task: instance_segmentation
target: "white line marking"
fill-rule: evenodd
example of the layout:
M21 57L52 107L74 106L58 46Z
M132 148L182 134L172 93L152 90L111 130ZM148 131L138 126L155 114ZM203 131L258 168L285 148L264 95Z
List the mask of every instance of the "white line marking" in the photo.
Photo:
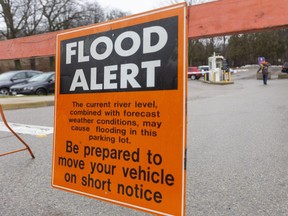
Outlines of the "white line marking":
M48 127L33 125L22 124L14 123L8 123L8 124L12 129L15 132L21 134L26 134L39 136L44 135L52 134L53 132L53 127ZM10 132L10 130L5 126L4 122L0 122L0 131L6 132Z

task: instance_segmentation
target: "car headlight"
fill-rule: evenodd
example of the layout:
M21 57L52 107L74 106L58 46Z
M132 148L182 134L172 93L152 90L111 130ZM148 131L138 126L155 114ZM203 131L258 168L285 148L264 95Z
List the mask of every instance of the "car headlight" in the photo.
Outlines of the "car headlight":
M35 88L33 87L24 87L23 90L33 90Z

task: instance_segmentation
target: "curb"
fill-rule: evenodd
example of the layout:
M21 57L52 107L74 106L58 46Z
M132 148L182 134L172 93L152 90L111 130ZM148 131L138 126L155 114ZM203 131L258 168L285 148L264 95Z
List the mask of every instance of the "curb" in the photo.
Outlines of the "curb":
M288 73L281 73L279 74L278 75L278 79L288 79Z
M221 85L234 84L234 81L221 81L217 82L209 81L203 81L203 83L211 84L216 85Z
M39 102L33 102L19 103L3 104L2 105L3 110L12 110L16 109L31 108L35 108L48 106L52 106L54 105L54 101L43 101Z

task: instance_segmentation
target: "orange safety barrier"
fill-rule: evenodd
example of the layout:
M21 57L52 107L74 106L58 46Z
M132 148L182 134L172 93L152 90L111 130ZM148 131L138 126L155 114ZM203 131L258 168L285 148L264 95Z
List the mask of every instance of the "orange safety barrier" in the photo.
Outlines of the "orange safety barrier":
M288 10L288 0L220 0L218 1L190 6L188 8L188 35L189 39L203 38L208 37L225 35L248 32L253 32L266 29L284 28L288 26L287 12ZM56 35L64 31L58 31L10 40L0 41L0 60L16 59L49 56L54 56L56 52ZM70 31L71 29L65 30L66 31ZM32 50L31 47L35 47Z
M5 117L2 107L1 103L0 106L0 113L3 121L5 125L9 130L9 131L13 133L14 137L15 135L17 139L24 144L25 148L20 149L4 153L0 154L0 156L2 156L15 153L22 151L28 150L33 160L34 158L35 160L35 157L32 151L28 145L29 144L26 144L22 138L15 132L14 132L8 124Z
M282 28L288 27L287 11L288 11L288 0L220 0L213 2L188 7L189 13L189 20L188 24L189 32L188 36L190 39L197 38L205 38L209 37L251 32L255 32L260 30Z

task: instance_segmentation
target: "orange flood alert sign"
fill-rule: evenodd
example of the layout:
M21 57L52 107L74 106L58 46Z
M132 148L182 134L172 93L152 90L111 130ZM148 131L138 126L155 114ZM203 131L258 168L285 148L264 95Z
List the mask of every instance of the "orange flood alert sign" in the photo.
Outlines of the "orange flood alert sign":
M159 215L185 215L186 173L186 84L187 55L186 4L177 4L172 6L84 28L58 35L57 40L57 68L55 102L55 126L53 156L52 187L77 193Z

